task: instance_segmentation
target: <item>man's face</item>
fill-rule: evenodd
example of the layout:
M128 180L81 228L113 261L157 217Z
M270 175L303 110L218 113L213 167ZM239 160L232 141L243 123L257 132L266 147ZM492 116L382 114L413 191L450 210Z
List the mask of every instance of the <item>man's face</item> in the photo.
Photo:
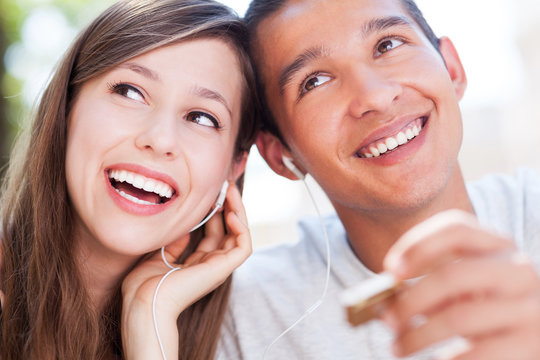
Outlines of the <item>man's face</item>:
M296 162L317 180L337 208L353 208L360 211L409 209L426 203L442 192L454 172L462 135L461 117L458 102L464 91L466 80L459 60L449 40L442 39L441 51L449 67L397 0L289 0L287 4L259 25L256 33L255 60L262 77L269 105Z

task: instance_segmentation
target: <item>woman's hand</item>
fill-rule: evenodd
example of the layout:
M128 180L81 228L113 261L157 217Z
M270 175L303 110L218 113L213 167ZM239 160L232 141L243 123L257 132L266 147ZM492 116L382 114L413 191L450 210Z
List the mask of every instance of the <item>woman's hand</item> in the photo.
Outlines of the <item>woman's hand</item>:
M181 312L224 282L233 271L246 260L252 250L247 220L238 189L234 185L229 187L224 208L227 235L225 233L221 216L215 216L206 223L206 235L197 248L182 265L175 265L174 261L182 254L189 242L189 234L164 248L167 262L182 268L171 273L162 284L156 299L155 307L159 333L168 360L178 359L178 342L177 319ZM154 294L159 283L165 274L171 270L163 261L160 252L156 252L153 256L137 265L123 282L122 338L126 359L139 359L160 358L161 351L154 328L152 309Z
M511 241L481 228L471 215L456 211L450 211L438 215L417 226L404 235L389 252L385 260L385 268L401 279L423 276L403 290L383 314L383 319L397 331L394 352L399 356L405 356L426 348L431 345L457 336L465 340L460 350L450 358L455 360L476 359L502 360L513 359L540 359L540 279L533 266L524 255L519 253Z

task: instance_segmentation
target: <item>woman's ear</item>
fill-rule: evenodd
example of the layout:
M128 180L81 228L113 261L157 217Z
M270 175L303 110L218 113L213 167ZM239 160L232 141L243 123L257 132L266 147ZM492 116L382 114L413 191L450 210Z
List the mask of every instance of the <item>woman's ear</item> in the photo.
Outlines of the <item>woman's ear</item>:
M259 152L273 171L278 174L291 180L295 180L299 179L299 176L294 174L291 170L290 171L284 163L283 156L290 158L291 154L277 137L267 132L261 131L258 135L255 143ZM302 173L303 171L298 170Z
M439 50L444 60L447 70L454 85L456 95L459 100L464 96L465 90L467 86L467 80L465 71L458 54L456 49L451 41L448 37L440 37Z

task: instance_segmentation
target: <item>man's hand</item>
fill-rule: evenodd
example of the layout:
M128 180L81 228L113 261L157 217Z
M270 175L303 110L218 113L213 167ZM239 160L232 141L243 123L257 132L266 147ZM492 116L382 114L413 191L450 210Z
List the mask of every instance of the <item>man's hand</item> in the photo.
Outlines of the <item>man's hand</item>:
M410 282L388 307L382 317L398 334L393 348L396 355L406 356L439 342L458 336L466 340L467 346L451 358L456 360L475 359L503 360L513 359L526 360L540 359L540 278L527 257L519 252L510 240L481 228L474 217L461 211L453 210L439 214L416 226L399 239L385 258L385 269L401 280L419 277L416 281Z

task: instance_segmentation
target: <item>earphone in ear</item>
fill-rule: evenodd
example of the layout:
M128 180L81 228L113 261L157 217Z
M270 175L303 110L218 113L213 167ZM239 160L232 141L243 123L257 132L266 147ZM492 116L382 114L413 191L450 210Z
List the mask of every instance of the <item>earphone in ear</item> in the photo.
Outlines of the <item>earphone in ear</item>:
M223 205L226 197L227 191L229 186L229 182L226 180L223 184L215 204L214 208L211 213L206 216L202 221L189 231L191 232L197 229L207 222Z
M282 155L282 159L283 163L286 167L288 169L297 177L301 180L302 180L306 177L305 176L294 164L292 158L288 157L283 154Z

